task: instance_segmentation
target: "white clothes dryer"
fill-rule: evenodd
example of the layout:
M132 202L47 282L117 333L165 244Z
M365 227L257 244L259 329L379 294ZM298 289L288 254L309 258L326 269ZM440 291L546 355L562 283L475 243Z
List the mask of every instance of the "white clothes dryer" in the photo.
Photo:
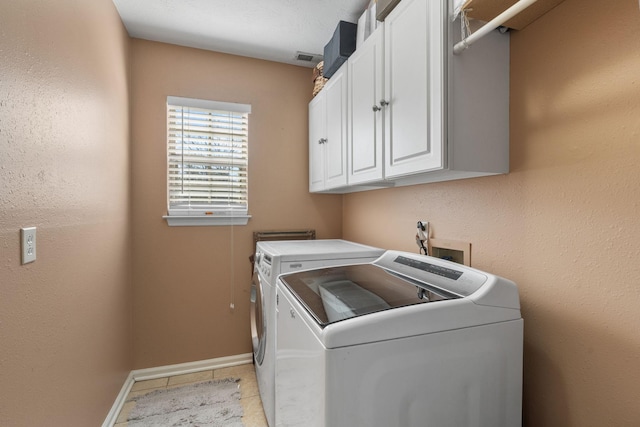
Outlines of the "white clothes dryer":
M388 250L381 258L370 264L334 267L282 275L277 282L276 427L425 427L521 427L523 328L517 287L513 282L473 268L426 256Z
M344 240L328 239L326 240L264 241L257 242L251 292L251 327L255 369L260 393L266 417L270 427L275 427L275 388L276 299L275 284L279 274L329 266L365 263L373 261L383 254L385 250Z

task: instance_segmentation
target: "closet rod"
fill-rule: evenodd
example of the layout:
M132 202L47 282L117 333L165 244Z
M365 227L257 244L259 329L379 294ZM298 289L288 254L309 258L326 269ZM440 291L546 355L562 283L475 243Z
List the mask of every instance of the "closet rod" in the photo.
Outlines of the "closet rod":
M496 17L484 25L479 29L469 36L455 45L453 51L454 54L459 54L466 49L472 44L487 34L501 26L505 22L512 18L537 1L538 0L520 0L514 4Z

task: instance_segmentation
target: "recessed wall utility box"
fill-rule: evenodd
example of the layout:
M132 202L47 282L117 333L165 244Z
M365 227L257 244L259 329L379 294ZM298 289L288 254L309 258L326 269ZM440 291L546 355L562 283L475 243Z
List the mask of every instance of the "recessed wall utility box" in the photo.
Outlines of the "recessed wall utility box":
M470 243L431 238L429 241L429 254L434 257L443 259L469 266L471 266L471 245Z
M340 21L331 39L324 49L324 61L323 76L328 79L334 74L356 49L357 24L344 21Z

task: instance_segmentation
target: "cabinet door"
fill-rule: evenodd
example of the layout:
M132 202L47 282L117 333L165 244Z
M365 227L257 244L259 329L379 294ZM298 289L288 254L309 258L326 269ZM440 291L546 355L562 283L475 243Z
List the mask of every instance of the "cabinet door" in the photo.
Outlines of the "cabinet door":
M445 168L443 129L444 100L443 95L443 69L445 65L443 53L443 23L446 19L443 8L443 0L402 0L385 20L385 100L390 101L385 111L385 151L386 163L385 174L386 178Z
M330 79L324 89L326 100L326 142L322 144L325 151L325 189L329 189L347 185L347 80L347 64L345 63Z
M326 109L325 94L322 90L309 104L309 188L310 192L320 191L324 189L324 173L325 167L324 150L324 146L323 142L326 137Z
M380 26L356 51L349 59L349 95L348 99L349 111L348 155L349 159L348 180L349 184L360 184L382 180L383 176L383 106L379 103L383 98L383 35L384 27Z

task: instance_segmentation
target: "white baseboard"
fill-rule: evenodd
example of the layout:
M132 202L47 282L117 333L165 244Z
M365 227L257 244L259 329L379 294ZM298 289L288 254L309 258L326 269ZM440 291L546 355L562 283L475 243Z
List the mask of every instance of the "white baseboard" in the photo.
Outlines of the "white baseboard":
M121 410L124 405L126 398L130 391L135 381L133 377L132 372L130 372L124 384L105 420L102 425L102 427L113 427Z
M192 373L252 363L253 357L252 352L238 355L172 365L135 370L131 371L126 380L103 424L102 427L113 427L124 404L127 396L136 381L140 381L172 376Z
M252 363L253 353L246 353L238 355L185 363L151 368L141 369L132 371L134 381L140 381L185 374L233 366Z

